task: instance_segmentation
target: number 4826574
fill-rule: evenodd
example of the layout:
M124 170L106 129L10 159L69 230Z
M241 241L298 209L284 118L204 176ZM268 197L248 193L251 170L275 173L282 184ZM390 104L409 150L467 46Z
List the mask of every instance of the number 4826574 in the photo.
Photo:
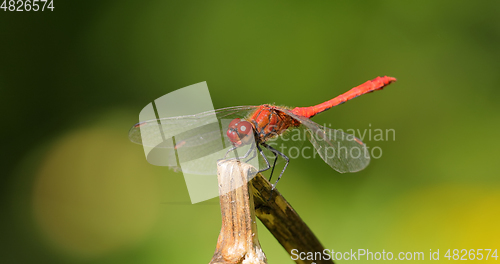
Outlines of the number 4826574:
M497 253L497 249L472 249L468 250L464 249L460 250L456 249L451 250L449 248L444 257L449 259L447 260L472 260L476 259L479 260L483 260L483 259L487 260L490 258L495 258L496 261L498 257Z
M50 9L52 12L54 8L53 1L54 0L4 0L0 6L0 8L4 10L5 11L45 11L45 9Z

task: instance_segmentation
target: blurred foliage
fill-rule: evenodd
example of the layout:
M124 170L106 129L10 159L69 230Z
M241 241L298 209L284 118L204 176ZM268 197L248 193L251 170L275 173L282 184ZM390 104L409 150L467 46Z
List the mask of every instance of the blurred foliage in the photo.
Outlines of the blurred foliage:
M279 188L327 248L344 251L360 248L398 252L457 249L500 248L500 183L498 159L500 120L500 17L500 1L294 1L116 1L54 2L54 12L0 12L0 107L3 123L2 135L5 153L1 158L0 197L0 255L3 263L207 263L214 251L220 225L220 213L216 199L191 206L182 175L147 163L142 148L129 142L127 136L128 129L137 121L139 111L152 100L179 88L207 80L215 108L266 103L294 106L307 106L325 101L369 79L382 75L396 76L399 81L382 91L361 97L315 117L315 122L345 129L395 129L396 141L365 141L371 147L379 146L384 154L361 173L340 175L318 159L298 159L291 162ZM286 253L261 224L259 236L270 263L291 263Z

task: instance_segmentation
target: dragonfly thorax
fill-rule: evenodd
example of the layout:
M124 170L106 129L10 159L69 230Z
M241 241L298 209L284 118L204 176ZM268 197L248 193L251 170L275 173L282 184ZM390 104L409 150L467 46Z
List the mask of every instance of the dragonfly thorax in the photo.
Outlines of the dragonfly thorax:
M296 127L300 125L299 121L294 119L289 115L283 112L284 108L277 107L272 105L265 104L260 106L256 111L247 118L248 121L251 122L255 130L256 136L258 142L265 142L270 139L278 136L284 133L288 128L292 127Z

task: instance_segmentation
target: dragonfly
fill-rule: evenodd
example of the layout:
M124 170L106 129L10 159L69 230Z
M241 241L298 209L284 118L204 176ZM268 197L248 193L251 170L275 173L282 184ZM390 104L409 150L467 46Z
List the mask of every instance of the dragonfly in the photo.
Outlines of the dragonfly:
M259 172L271 169L270 182L279 156L285 160L285 164L272 188L274 189L287 167L290 161L289 157L275 148L268 143L293 129L302 129L318 154L330 167L341 173L360 171L366 167L370 161L366 146L361 140L343 131L322 126L310 119L316 115L364 94L379 90L396 81L394 77L382 76L368 81L330 100L314 106L292 108L267 104L256 106L238 106L224 108L192 115L154 119L135 124L129 131L129 138L132 142L157 149L162 152L162 164L177 170L194 174L215 174L216 161L241 148L246 147L245 154L240 157L236 154L237 159L249 161L256 157L256 149L263 158L265 165ZM274 156L274 162L272 167L262 148L269 150ZM196 166L180 166L179 162L180 158L184 161L195 161ZM216 158L203 159L209 155ZM221 158L221 150L226 153ZM214 122L214 117L218 120L223 122ZM168 138L175 138L175 140L164 140Z

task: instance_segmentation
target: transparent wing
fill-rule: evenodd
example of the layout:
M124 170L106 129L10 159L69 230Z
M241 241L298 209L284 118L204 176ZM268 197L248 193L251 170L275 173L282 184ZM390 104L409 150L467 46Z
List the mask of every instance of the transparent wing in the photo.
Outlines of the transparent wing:
M138 123L131 128L129 132L129 138L132 142L143 145L153 147L170 147L165 145L158 146L157 142L162 142L165 138L169 138L193 129L197 130L190 133L192 134L187 133L184 137L191 135L201 136L197 139L208 139L202 136L211 137L218 133L211 133L209 132L219 131L221 127L214 123L214 115L219 120L224 119L245 118L249 113L257 108L257 106L238 106L219 109L213 111L209 111L193 115L155 119ZM186 141L184 144L195 146L201 142L194 137L192 141Z
M226 132L229 122L235 118L244 118L251 112L255 110L256 106L241 106L220 109L201 113L194 115L158 119L141 122L133 126L129 132L129 138L132 142L143 145L145 150L148 162L155 165L162 166L167 166L175 170L181 170L186 173L202 175L216 175L216 164L217 160L223 158L228 148L233 146L227 137Z
M370 163L370 157L365 144L360 140L351 134L345 133L341 130L336 130L321 126L307 118L296 115L285 109L280 110L288 114L305 126L306 128L307 137L323 160L330 166L337 171L341 173L352 172L356 172L364 169Z

